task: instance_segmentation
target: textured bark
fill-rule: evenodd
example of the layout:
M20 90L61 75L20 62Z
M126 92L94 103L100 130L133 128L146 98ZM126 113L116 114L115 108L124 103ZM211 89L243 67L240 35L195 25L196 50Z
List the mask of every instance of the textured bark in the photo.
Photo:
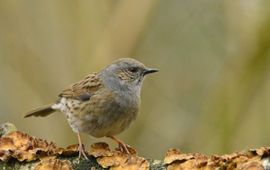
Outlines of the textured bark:
M75 169L76 170L101 170L110 169L108 168L103 168L99 165L94 157L91 157L90 160L78 160L78 158L76 157L73 157L69 158L58 158L58 160L64 161L62 160L67 160L71 162L71 168ZM16 161L12 161L10 162L0 162L0 169L11 170L24 170L28 169L30 170L35 169L35 167L41 162L39 161L32 162L26 163L24 163ZM150 163L150 169L157 170L165 170L166 168L166 166L161 163L163 162L159 161L149 161ZM59 166L55 165L52 169L69 169L69 168L68 166Z
M50 168L39 167L42 161L25 162L21 162L14 160L7 162L1 161L0 164L0 169L11 170L17 170L24 169L22 170L30 169L28 170L35 169L69 169L83 170L87 169L96 170L110 169L108 168L103 168L97 163L96 158L92 157L91 156L89 160L85 160L83 159L79 160L78 157L60 157L55 159L61 161L61 165L60 163L55 163L55 161L53 166L45 166ZM269 162L270 158L266 157L267 158L264 158L260 161L246 160L246 162L242 167L242 168L237 167L237 164L235 164L229 161L228 162L224 161L220 161L220 166L214 166L210 168L207 166L202 166L201 169L216 169L216 168L221 169L244 169L242 170L249 169L259 169L263 170L264 169L269 170L270 166ZM166 168L171 169L190 169L189 166L184 165L184 164L185 163L180 161L169 165L164 164L164 162L159 160L148 160L150 164L149 165L149 169L152 170L165 170ZM71 162L70 166L66 166L64 162L62 161L66 161L66 160ZM199 167L193 167L195 168L190 168L193 169L199 169ZM182 164L183 166L180 165Z
M25 133L16 130L15 126L9 123L6 123L0 126L0 169L11 170L29 169L40 170L46 169L81 170L88 169L92 170L111 169L117 170L128 169L139 169L143 170L148 169L154 170L173 169L184 169L188 170L205 169L209 170L213 169L256 169L261 170L266 169L270 169L270 148L264 147L257 149L251 149L247 151L218 156L214 155L209 157L199 153L188 154L182 153L176 149L171 149L166 152L164 160L152 160L139 157L134 149L130 148L129 147L131 154L125 154L118 150L110 150L109 146L105 143L94 143L87 152L89 160L78 158L78 145L72 145L66 148L58 148L53 142L49 142L45 140L32 137Z

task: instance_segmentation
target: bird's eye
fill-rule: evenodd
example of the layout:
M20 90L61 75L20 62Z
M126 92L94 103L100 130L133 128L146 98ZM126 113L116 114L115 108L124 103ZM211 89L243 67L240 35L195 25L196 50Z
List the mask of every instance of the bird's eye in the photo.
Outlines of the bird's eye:
M133 67L129 68L129 71L133 73L135 73L139 70L138 69L137 67Z

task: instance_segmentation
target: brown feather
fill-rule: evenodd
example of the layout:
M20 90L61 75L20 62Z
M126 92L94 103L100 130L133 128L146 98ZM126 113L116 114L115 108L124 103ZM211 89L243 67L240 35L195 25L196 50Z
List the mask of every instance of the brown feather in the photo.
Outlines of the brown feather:
M59 94L59 97L74 98L76 98L77 99L86 94L91 96L93 94L99 89L100 89L101 85L100 79L97 73L93 73L89 75L82 80L70 86L62 91L63 92Z
M44 117L56 111L50 107L53 105L51 104L43 106L42 106L38 108L27 113L24 117L25 118L33 116L39 117L37 116Z

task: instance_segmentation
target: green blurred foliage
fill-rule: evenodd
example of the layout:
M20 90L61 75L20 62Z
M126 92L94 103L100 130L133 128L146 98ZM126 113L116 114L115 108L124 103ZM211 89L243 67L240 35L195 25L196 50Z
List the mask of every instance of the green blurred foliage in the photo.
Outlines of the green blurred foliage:
M118 136L139 151L140 155L153 158L161 158L167 149L173 147L179 148L184 152L222 153L257 147L270 144L270 127L268 122L270 118L270 22L269 1L261 0L254 1L250 0L243 1L227 0L206 0L202 1L190 0L138 0L134 1L116 0L81 0L77 1L69 0L43 0L39 1L29 0L22 1L16 0L0 0L0 118L1 122L9 121L15 123L18 128L35 136L54 141L62 147L77 142L76 136L69 127L63 115L59 113L43 119L39 118L23 119L23 114L35 107L52 102L63 88L92 72L97 71L117 58L124 57L133 57L152 67L160 68L160 73L146 77L142 93L142 108L138 119L129 129ZM87 145L97 141L107 141L107 139L95 139L86 135L82 137Z

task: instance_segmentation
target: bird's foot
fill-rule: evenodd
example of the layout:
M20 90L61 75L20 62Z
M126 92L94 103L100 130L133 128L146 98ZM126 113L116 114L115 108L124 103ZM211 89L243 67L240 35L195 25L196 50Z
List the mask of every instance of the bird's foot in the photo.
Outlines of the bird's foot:
M85 151L84 145L79 145L78 152L79 150L79 159L80 159L82 155L83 155L86 160L89 160Z
M118 148L116 149L123 153L130 155L136 154L136 153L135 149L134 149L120 140L113 136L106 136L112 139L113 140L118 143Z
M89 160L86 153L85 154L85 149L83 144L82 143L80 135L80 133L77 133L77 134L79 145L78 152L79 150L79 158L80 160L82 154L86 160Z
M128 148L130 147L126 144L124 143L118 143L118 148L116 149L118 149L122 152L126 154L130 154L129 155L131 154Z

